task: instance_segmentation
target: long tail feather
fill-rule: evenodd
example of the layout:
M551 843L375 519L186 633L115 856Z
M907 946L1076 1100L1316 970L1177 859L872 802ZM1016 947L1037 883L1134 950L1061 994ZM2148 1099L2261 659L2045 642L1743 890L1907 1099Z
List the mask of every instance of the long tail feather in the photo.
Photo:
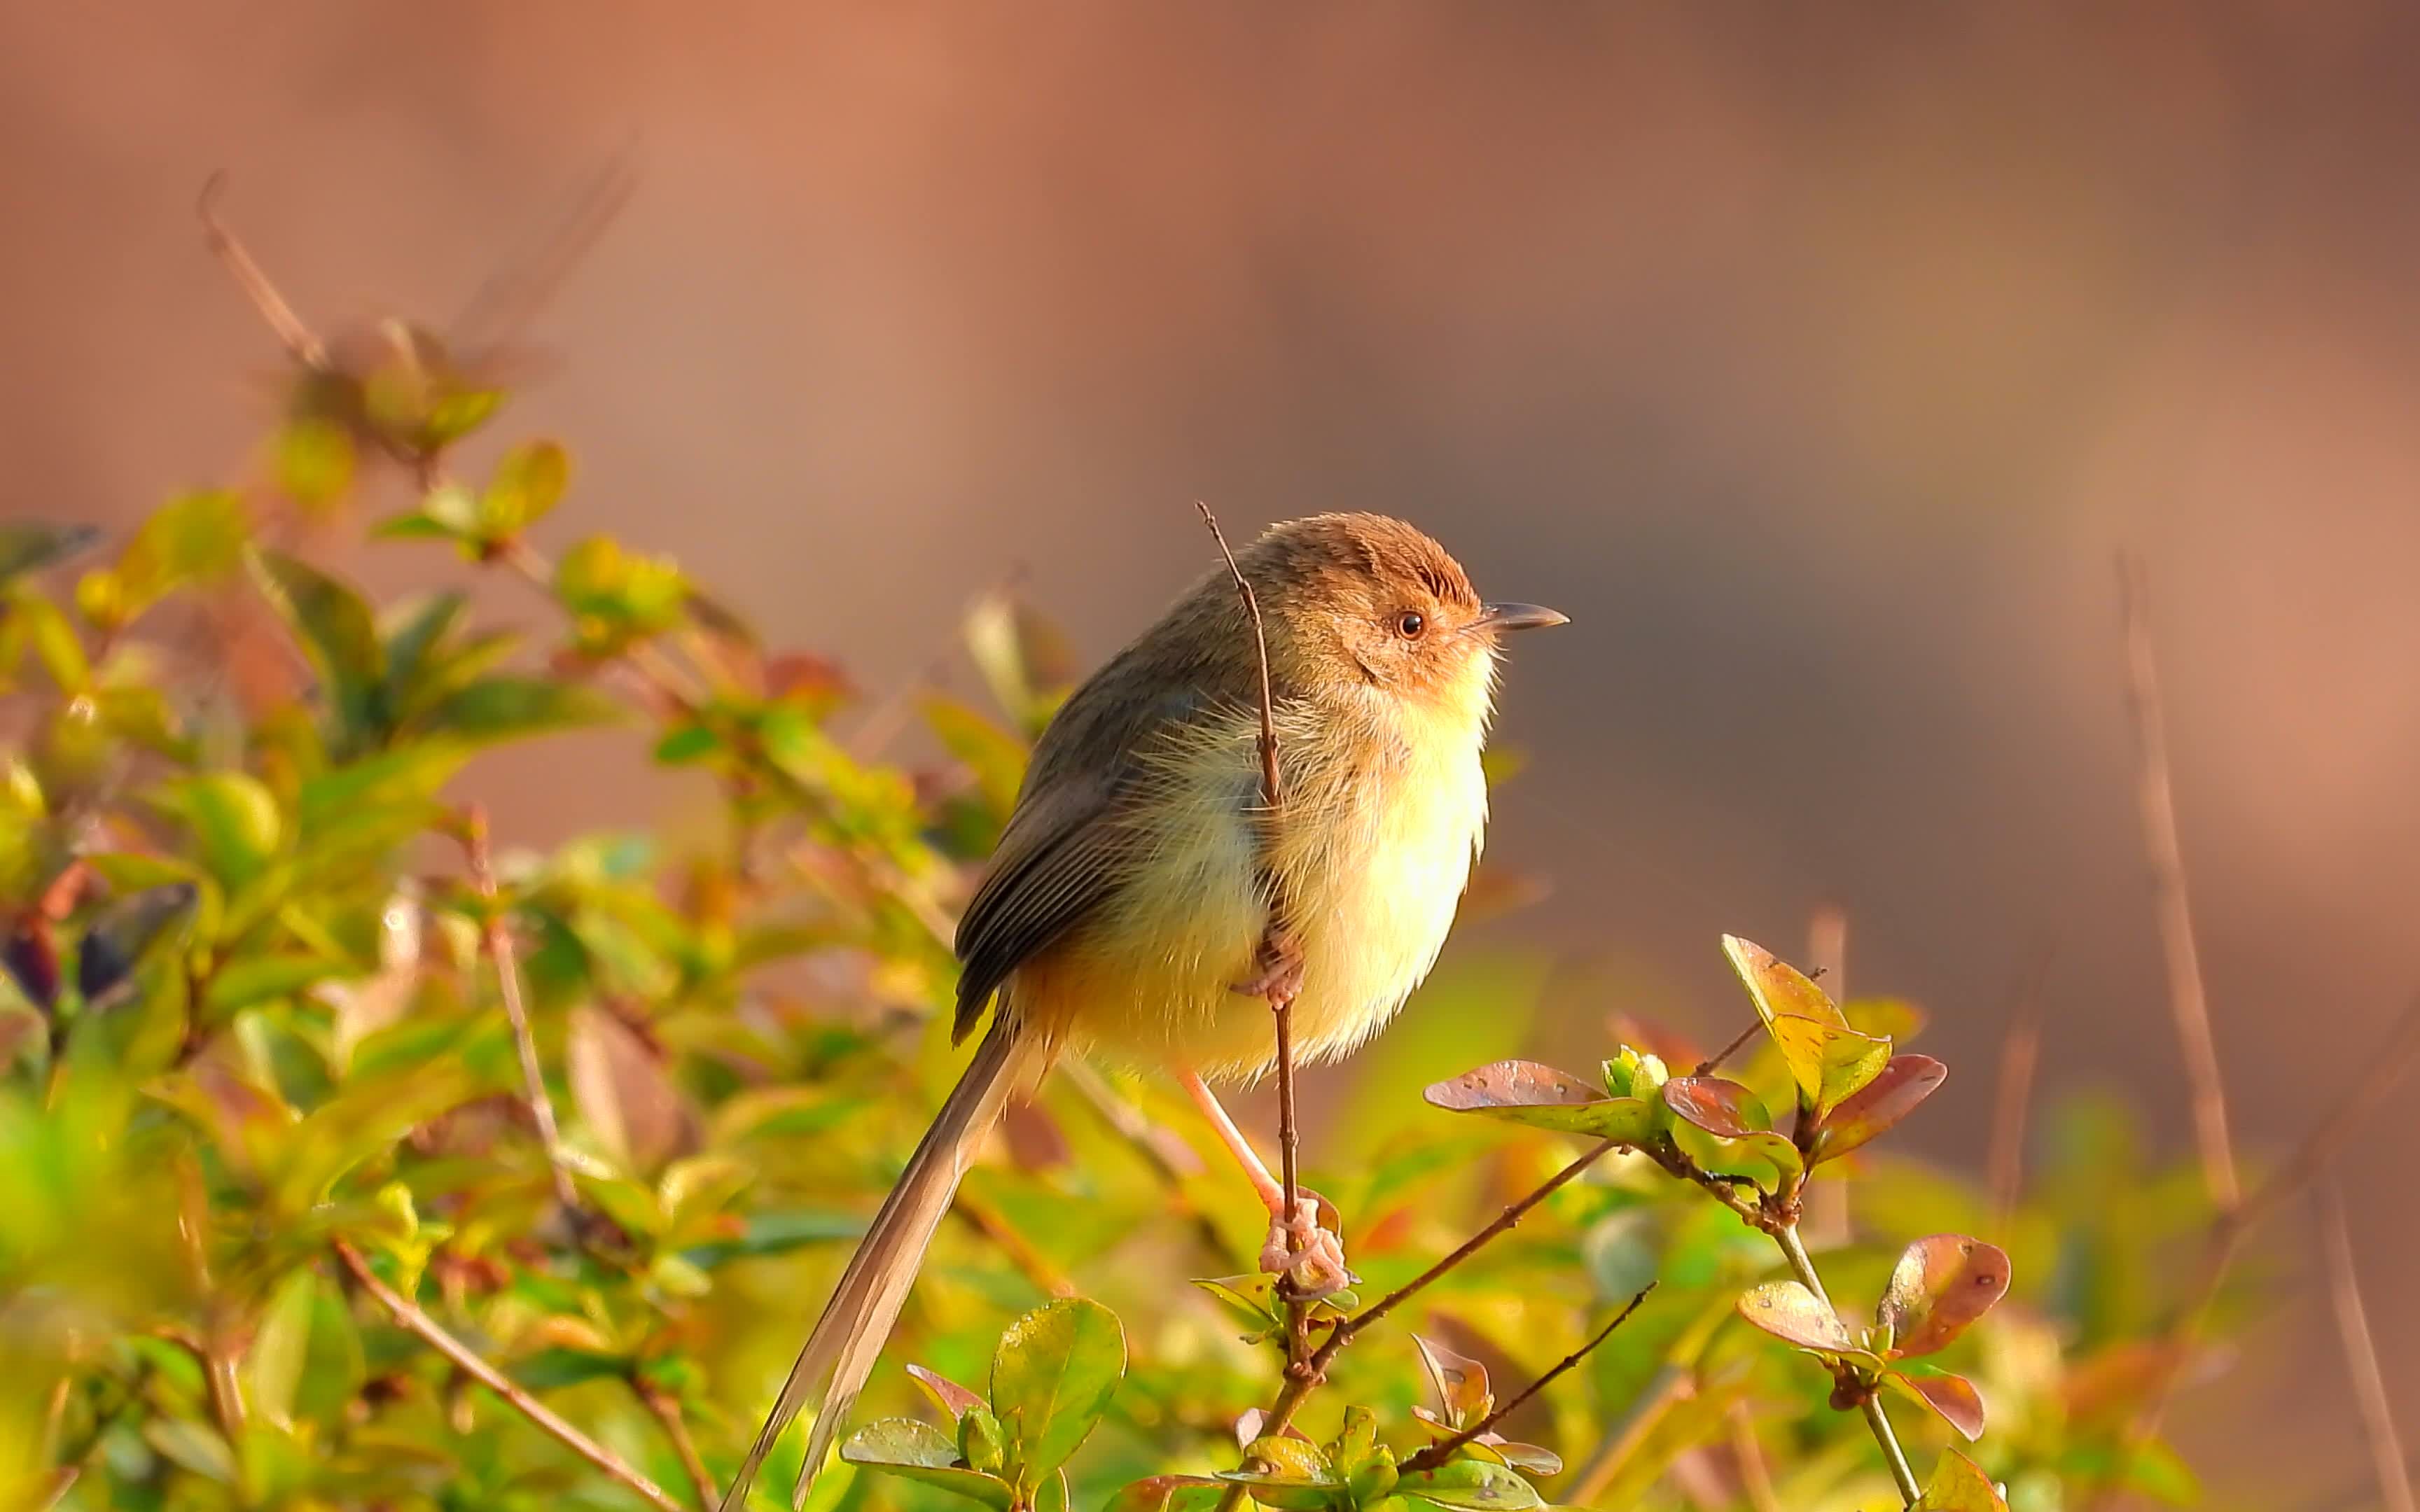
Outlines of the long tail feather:
M1014 1028L997 1020L872 1223L799 1355L765 1424L720 1504L720 1512L738 1512L767 1456L793 1419L812 1403L821 1400L792 1501L799 1504L879 1354L939 1224L948 1211L975 1147L997 1120L1014 1083L1022 1047Z

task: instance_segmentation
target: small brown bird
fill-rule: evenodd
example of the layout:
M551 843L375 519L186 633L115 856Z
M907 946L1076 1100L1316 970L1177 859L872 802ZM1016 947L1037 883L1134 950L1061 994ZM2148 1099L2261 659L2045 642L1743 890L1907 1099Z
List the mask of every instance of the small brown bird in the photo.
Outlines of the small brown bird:
M1031 1088L1064 1051L1172 1070L1200 1101L1274 1215L1269 1266L1282 1267L1288 1230L1313 1254L1313 1271L1341 1277L1342 1254L1304 1211L1282 1215L1282 1192L1209 1094L1203 1076L1249 1081L1275 1060L1270 1010L1237 988L1261 974L1273 907L1288 926L1299 986L1293 1011L1295 1056L1306 1063L1343 1057L1380 1029L1427 973L1446 937L1481 841L1487 800L1481 762L1501 633L1564 623L1564 615L1529 605L1481 603L1456 561L1419 529L1384 516L1332 513L1274 526L1235 559L1263 609L1284 798L1280 823L1270 824L1261 783L1259 661L1252 626L1224 567L1202 578L1156 623L1077 690L1040 737L1006 832L958 928L957 1038L965 1038L998 995L990 1030L859 1245L721 1506L734 1512L779 1434L814 1396L823 1397L797 1489L801 1498L870 1372L974 1149L1014 1091Z

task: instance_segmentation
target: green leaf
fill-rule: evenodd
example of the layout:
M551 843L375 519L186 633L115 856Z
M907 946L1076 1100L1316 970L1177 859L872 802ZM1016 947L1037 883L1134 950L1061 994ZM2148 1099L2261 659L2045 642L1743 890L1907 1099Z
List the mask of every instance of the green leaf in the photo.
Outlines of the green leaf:
M244 1363L249 1400L256 1411L280 1428L290 1428L295 1394L307 1355L317 1296L317 1276L308 1267L290 1273L278 1283L263 1314Z
M1544 1505L1533 1486L1509 1467L1481 1458L1456 1459L1429 1472L1402 1475L1395 1488L1396 1493L1446 1507L1479 1512L1517 1512Z
M1434 1106L1529 1126L1579 1134L1636 1145L1653 1137L1657 1112L1651 1103L1637 1098L1607 1098L1600 1088L1553 1068L1527 1060L1510 1059L1482 1066L1425 1088L1424 1099Z
M920 1420L881 1419L860 1429L845 1443L839 1454L845 1462L880 1470L973 1500L999 1512L1006 1512L1019 1500L1015 1490L1001 1477L978 1472L958 1463L956 1444L937 1429Z
M1014 808L1024 775L1028 753L1023 742L964 702L939 694L928 694L921 702L926 721L945 748L972 773L986 803L1002 818Z
M369 605L347 584L297 558L271 549L260 549L252 556L265 592L282 610L325 685L343 730L358 737L371 733L377 712L374 702L384 686L385 655Z
M1800 1103L1819 1120L1847 1098L1863 1089L1880 1074L1890 1057L1891 1043L1854 1030L1792 1013L1773 1018L1767 1026L1798 1087Z
M567 486L570 468L566 451L557 442L538 440L514 448L499 461L484 498L484 532L489 539L509 539L545 517L558 504Z
M724 748L721 734L710 726L700 723L688 723L674 728L659 740L653 752L653 761L665 765L681 765L704 760Z
M101 531L91 525L20 521L0 523L0 587L18 578L60 563L81 552L99 540Z
M991 1367L990 1400L1008 1438L1018 1489L1029 1496L1039 1488L1043 1475L1063 1464L1091 1432L1114 1394L1125 1367L1125 1347L1120 1322L1109 1309L1083 1298L1059 1299L1020 1318L1001 1337Z
M1763 1283L1743 1293L1736 1305L1740 1316L1755 1326L1798 1348L1837 1355L1856 1349L1855 1342L1835 1311L1800 1282L1792 1280Z
M1030 736L1037 735L1076 681L1078 662L1063 633L1021 600L1002 591L985 594L970 609L964 626L969 650L1001 708Z
M1945 1348L2004 1296L2011 1280L2008 1257L1997 1247L1967 1236L1944 1234L1915 1241L1902 1252L1877 1309L1877 1320L1891 1331L1893 1355L1900 1357L1924 1355Z
M1963 1377L1922 1365L1893 1367L1882 1377L1885 1384L1940 1417L1969 1443L1978 1440L1985 1428L1985 1405L1978 1389Z
M50 600L31 591L16 593L1 611L20 625L44 671L61 693L73 694L84 692L92 677L90 663L81 640L67 616Z
M213 1020L220 1020L242 1008L295 995L315 984L353 969L349 963L318 956L282 954L240 955L225 963L211 976L204 1001Z
M276 440L273 461L279 486L284 493L306 509L320 508L336 501L349 489L355 472L356 456L350 433L339 423L322 416L304 415L289 423Z
M284 822L275 798L264 784L243 772L221 771L175 779L152 791L151 802L181 822L192 836L201 863L232 892L259 876L284 842Z
M426 729L482 745L619 720L626 717L622 706L607 694L582 684L513 675L499 675L473 682L442 700L426 717Z
M1912 1512L2008 1512L2007 1504L1996 1487L1969 1458L1953 1449L1945 1451Z
M532 1391L545 1391L578 1384L593 1380L624 1378L632 1372L632 1361L624 1355L564 1348L550 1348L527 1356L512 1365L508 1374L518 1382Z
M408 605L383 635L387 671L386 685L392 705L399 709L408 705L423 678L437 665L436 652L468 606L467 596L458 592L444 592Z
M1947 1068L1936 1058L1920 1055L1895 1055L1871 1082L1828 1113L1817 1132L1809 1156L1810 1165L1837 1159L1865 1145L1895 1126L1944 1083Z
M241 561L249 526L241 499L228 490L204 490L180 497L151 515L120 556L116 571L118 609L130 622L168 594L192 583L214 581L235 573Z

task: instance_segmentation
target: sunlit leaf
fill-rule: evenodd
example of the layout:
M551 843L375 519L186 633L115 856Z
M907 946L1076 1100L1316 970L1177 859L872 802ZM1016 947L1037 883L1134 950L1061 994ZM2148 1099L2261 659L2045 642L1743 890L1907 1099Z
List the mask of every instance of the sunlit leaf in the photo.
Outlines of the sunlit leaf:
M1912 1512L2008 1512L2007 1504L1996 1487L1972 1460L1954 1449L1945 1450Z
M1544 1505L1531 1484L1507 1466L1481 1459L1455 1459L1432 1471L1403 1475L1395 1485L1397 1494L1467 1512L1514 1512Z
M1877 1320L1891 1330L1894 1353L1901 1357L1928 1354L1946 1347L2001 1300L2010 1283L2009 1257L1994 1245L1966 1236L1943 1234L1915 1241L1902 1252L1877 1309Z
M839 1454L845 1462L878 1469L970 1499L998 1512L1006 1512L1019 1498L1003 1479L959 1465L957 1445L932 1426L911 1419L883 1419L861 1428L845 1443Z
M1444 1420L1453 1428L1466 1427L1483 1417L1493 1401L1485 1366L1480 1362L1416 1335L1413 1341L1441 1404Z
M283 1428L291 1425L295 1395L308 1350L317 1292L316 1273L304 1267L289 1273L280 1281L264 1309L244 1363L248 1396L255 1408L270 1422Z
M264 590L284 613L324 684L343 730L357 737L368 733L380 715L374 702L381 691L385 673L385 654L369 605L351 587L296 557L264 548L252 556Z
M552 511L567 488L570 462L565 448L552 440L538 440L513 447L498 463L484 498L486 532L501 540L514 536Z
M1982 1397L1972 1382L1961 1376L1922 1365L1895 1367L1884 1375L1884 1383L1935 1413L1970 1443L1980 1438L1985 1428L1985 1409Z
M1890 1059L1891 1043L1839 1026L1793 1014L1774 1017L1767 1026L1799 1088L1800 1102L1820 1119L1840 1103L1870 1084Z
M1761 1329L1800 1348L1830 1353L1841 1353L1855 1348L1855 1342L1835 1311L1801 1283L1792 1280L1764 1283L1749 1289L1739 1298L1736 1308L1743 1318Z
M1737 936L1726 935L1723 939L1724 950L1745 987L1768 1030L1780 1016L1800 1016L1842 1028L1849 1027L1846 1020L1825 993L1813 980L1760 946Z
M1063 1465L1091 1432L1114 1394L1125 1370L1125 1348L1122 1327L1110 1310L1083 1298L1063 1298L1024 1315L1002 1335L992 1365L990 1403L1009 1439L1020 1490L1030 1495L1040 1485L1040 1476Z
M986 802L1002 817L1013 808L1023 778L1027 754L1024 743L964 702L939 694L928 694L920 702L927 723L943 745L973 776Z
M1819 1129L1810 1157L1810 1165L1836 1159L1866 1144L1896 1125L1941 1086L1947 1073L1945 1064L1922 1054L1894 1056L1873 1080L1829 1113Z
M1538 1062L1512 1059L1487 1064L1425 1088L1423 1096L1432 1105L1450 1111L1473 1113L1504 1121L1637 1144L1652 1136L1655 1114L1652 1105L1636 1098L1607 1098L1601 1088Z
M1030 736L1038 733L1076 679L1078 663L1071 647L1057 627L1021 600L1004 592L985 594L969 610L964 626L970 651L1001 707Z
M152 790L152 802L182 822L192 835L201 864L232 891L258 877L284 842L284 821L275 797L260 780L241 772L221 771L175 779Z

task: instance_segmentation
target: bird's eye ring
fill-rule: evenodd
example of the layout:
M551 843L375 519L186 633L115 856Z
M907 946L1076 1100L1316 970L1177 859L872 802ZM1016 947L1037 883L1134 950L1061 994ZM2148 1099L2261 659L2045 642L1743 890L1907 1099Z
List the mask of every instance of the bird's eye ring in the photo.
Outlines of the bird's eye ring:
M1416 639L1422 634L1426 626L1425 617L1418 611L1406 610L1398 617L1395 627L1401 635L1407 639Z

